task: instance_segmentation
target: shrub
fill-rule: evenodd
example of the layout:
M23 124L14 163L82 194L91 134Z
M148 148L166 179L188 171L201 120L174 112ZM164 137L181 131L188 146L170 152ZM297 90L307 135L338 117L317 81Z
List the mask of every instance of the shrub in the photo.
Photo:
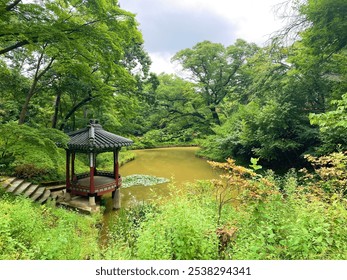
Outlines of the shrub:
M304 182L307 186L312 187L317 186L322 189L331 196L333 194L343 197L347 195L347 152L335 152L325 156L315 157L311 155L305 155L305 157L310 164L311 164L313 168L313 172L310 173L305 169L300 170L304 173Z
M300 191L295 174L291 173L281 179L276 179L273 188L278 191L264 199L260 200L256 203L249 205L244 205L241 212L242 218L237 219L239 228L237 237L234 243L229 248L229 257L235 259L283 259L287 260L292 259L302 260L311 259L347 259L347 236L342 233L345 231L343 224L347 223L347 212L345 208L338 200L333 205L320 200L314 200L308 199L305 192ZM283 195L277 195L281 188Z
M40 168L36 166L33 164L23 164L16 166L14 169L14 174L16 177L31 180L36 180L41 181L48 177L50 177L55 176L51 173L54 173L54 170L49 170L46 168Z
M150 219L144 222L139 230L139 235L137 239L136 247L137 258L142 259L156 259L179 260L210 259L214 259L218 258L218 243L217 236L215 232L216 226L213 215L209 209L205 208L182 197L175 200L171 201L161 207L161 213Z
M336 155L329 160L329 165L317 170L318 174L313 174L314 181L306 181L304 186L300 185L296 172L292 170L282 177L276 176L270 170L262 176L248 169L235 165L234 161L229 159L226 163L210 163L214 166L226 170L221 179L214 181L214 192L218 208L218 218L221 231L228 233L230 238L223 245L222 252L225 258L238 259L347 259L347 237L344 233L344 225L347 220L346 202L342 199L338 192L326 199L326 195L319 192L319 186L323 186L327 190L341 190L339 179L341 180L343 173L338 171L345 166L342 161L342 157ZM327 163L327 158L317 161Z
M52 208L42 205L35 204L30 200L19 196L15 197L7 194L0 194L0 259L5 260L21 260L25 259L38 260L63 260L68 259L81 260L86 259L99 258L99 251L98 247L99 231L96 226L100 222L100 217L96 216L83 216L77 213L58 208Z
M9 123L0 125L0 166L4 169L7 174L12 175L17 174L28 179L36 179L40 180L43 177L48 180L53 180L65 177L64 176L65 168L65 152L62 148L58 148L56 143L60 143L63 148L68 140L68 136L62 132L54 129L39 128L33 128L26 125L19 125L13 122Z
M141 203L133 206L127 209L121 209L114 218L108 221L108 227L107 246L103 253L107 259L129 259L134 258L136 249L136 244L138 236L138 231L142 223L154 217L159 211L158 205L153 204Z

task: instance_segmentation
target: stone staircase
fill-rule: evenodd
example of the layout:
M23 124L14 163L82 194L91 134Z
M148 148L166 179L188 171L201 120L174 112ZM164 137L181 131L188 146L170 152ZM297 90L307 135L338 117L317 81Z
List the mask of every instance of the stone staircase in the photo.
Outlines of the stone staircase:
M21 195L41 204L45 203L49 198L56 199L59 195L61 191L65 188L65 185L53 186L48 187L42 186L25 181L25 180L13 177L8 178L4 178L0 183L0 187L5 189L5 191L11 193L15 195Z
M100 206L93 207L89 205L89 201L88 198L77 196L71 196L66 193L66 185L61 183L53 182L47 185L41 186L25 181L25 180L13 177L0 177L0 189L4 189L5 191L14 195L21 195L32 200L33 201L38 203L43 204L49 199L53 199L57 205L75 209L83 213L89 214L95 212L100 211Z

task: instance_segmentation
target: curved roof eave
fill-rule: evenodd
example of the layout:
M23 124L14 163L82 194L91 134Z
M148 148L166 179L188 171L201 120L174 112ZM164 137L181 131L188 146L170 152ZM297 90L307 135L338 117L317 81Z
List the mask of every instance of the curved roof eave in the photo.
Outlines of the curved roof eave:
M104 152L117 150L123 146L129 146L133 144L133 141L124 137L114 134L103 129L101 125L92 121L87 127L67 134L70 136L70 141L68 142L67 149L69 150L81 152Z

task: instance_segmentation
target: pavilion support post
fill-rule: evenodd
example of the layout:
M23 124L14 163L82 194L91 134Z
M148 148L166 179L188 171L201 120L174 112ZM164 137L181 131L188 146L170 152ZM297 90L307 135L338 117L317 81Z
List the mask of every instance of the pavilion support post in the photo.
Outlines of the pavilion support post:
M94 163L94 155L91 151L90 156L90 193L93 194L95 193L94 176L94 170L95 172Z
M119 150L121 149L117 149L113 151L114 161L114 176L116 183L116 189L112 192L113 204L113 209L120 209L121 207L121 202L119 180L119 164L118 160L119 156Z
M70 187L71 189L70 173L70 151L68 150L66 150L66 188L67 192L70 192L71 191Z
M97 153L94 153L93 162L94 172L94 176L97 176L97 170L96 165L97 167L96 163Z
M95 197L94 195L90 196L89 197L89 206L93 206L91 207L96 206Z
M72 152L71 165L71 177L72 181L74 181L75 171L75 152Z
M120 209L121 207L121 201L120 192L120 188L117 188L113 193L113 209Z
M119 149L118 149L113 152L114 158L114 177L116 181L116 186L118 189L119 185L119 164L118 160L119 156L118 157L119 153Z

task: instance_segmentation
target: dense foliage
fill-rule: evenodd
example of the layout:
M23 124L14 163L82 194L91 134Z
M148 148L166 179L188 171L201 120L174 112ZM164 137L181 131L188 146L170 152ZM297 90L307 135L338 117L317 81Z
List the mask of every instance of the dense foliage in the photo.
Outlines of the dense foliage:
M0 174L15 176L38 182L64 179L66 132L84 127L90 118L97 118L106 130L134 138L136 148L144 148L167 145L201 145L200 155L216 161L212 165L225 171L220 180L187 185L184 192L172 190L171 199L150 204L143 203L120 212L109 221L107 239L98 242L104 231L99 216L84 216L49 205L39 206L23 198L0 193L0 259L336 259L347 259L347 238L345 226L347 221L346 157L347 109L347 2L343 0L320 0L292 1L286 6L289 17L288 25L264 48L240 39L230 46L204 41L179 52L172 58L184 68L183 76L149 73L150 59L143 47L143 39L134 15L120 7L118 1L91 0L35 1L0 0ZM112 169L113 155L105 152L96 158L101 168ZM76 160L77 173L88 168L86 156L80 154ZM157 178L141 177L129 178L130 183L153 183ZM126 162L135 156L127 151L121 155L121 161ZM278 176L267 167L283 171L284 176ZM299 166L300 171L289 170Z
M4 124L0 124L0 167L2 173L11 174L21 178L31 179L42 181L49 179L53 180L63 176L65 168L65 152L64 148L68 140L68 136L57 130L49 128L44 128L38 129L30 127L26 125L19 126L15 122L11 122ZM59 142L62 148L56 147Z
M199 42L195 46L179 51L172 59L184 69L183 76L149 73L150 60L143 48L143 41L134 15L120 8L117 1L82 1L44 1L31 3L3 0L1 4L0 65L0 123L12 121L37 127L51 127L66 131L84 127L89 118L98 118L105 128L122 134L135 136L135 147L142 148L168 145L199 144L204 148L201 155L214 160L224 161L230 156L247 163L251 157L259 158L264 166L286 169L305 164L304 155L308 153L323 154L345 148L344 102L347 89L346 78L346 1L319 0L293 1L288 5L283 5L283 14L289 14L288 26L264 48L238 38L230 47L207 41Z
M113 129L120 126L120 119L126 117L128 110L124 113L125 103L130 95L136 91L137 84L148 75L149 58L142 46L143 42L141 34L138 30L134 15L120 8L117 1L32 1L28 2L3 0L0 3L0 50L1 58L0 69L1 83L0 110L2 121L17 120L19 124L27 123L33 125L73 130L84 125L87 118L99 118L104 125ZM134 101L130 98L128 105L133 106ZM111 110L112 114L102 113ZM117 106L121 102L123 106Z

